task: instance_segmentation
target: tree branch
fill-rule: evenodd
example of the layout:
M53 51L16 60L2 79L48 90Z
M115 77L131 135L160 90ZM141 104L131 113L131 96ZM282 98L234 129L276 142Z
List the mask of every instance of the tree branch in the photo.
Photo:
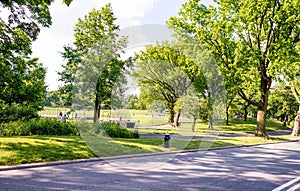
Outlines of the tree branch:
M256 102L247 97L243 91L244 90L239 90L238 92L239 96L247 102L251 104L252 105L254 105L258 107L262 106L261 103L262 102Z

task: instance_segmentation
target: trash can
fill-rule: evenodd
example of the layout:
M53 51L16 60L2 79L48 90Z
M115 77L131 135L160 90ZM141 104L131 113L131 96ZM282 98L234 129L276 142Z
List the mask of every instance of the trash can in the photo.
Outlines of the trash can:
M126 128L135 128L135 123L133 122L126 122Z

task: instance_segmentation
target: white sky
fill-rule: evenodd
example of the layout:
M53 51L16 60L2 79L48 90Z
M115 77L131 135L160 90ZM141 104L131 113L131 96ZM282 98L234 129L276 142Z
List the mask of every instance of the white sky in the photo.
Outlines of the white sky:
M73 27L79 18L82 18L93 8L99 9L106 4L110 2L112 6L117 22L121 29L123 28L146 24L155 24L164 25L170 16L175 16L181 6L187 0L74 0L69 7L62 4L62 0L56 0L50 8L53 23L51 27L42 29L37 41L33 42L33 57L38 57L47 69L46 82L50 90L57 89L58 83L58 78L57 71L61 71L61 66L64 62L59 52L63 50L63 45L72 44L74 38L73 35ZM202 4L212 4L212 0L203 0Z

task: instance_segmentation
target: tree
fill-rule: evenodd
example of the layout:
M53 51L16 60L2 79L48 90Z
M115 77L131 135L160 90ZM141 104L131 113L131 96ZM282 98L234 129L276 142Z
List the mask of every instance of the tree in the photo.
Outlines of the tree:
M30 59L32 42L37 39L41 27L49 27L51 24L51 18L49 10L49 6L53 1L22 0L16 1L12 1L0 0L0 12L4 12L8 14L1 14L0 21L0 66L0 93L1 111L5 113L7 111L9 116L15 115L14 120L22 117L33 116L37 116L37 111L41 109L41 101L44 99L46 91L45 82L45 70L36 58ZM62 1L68 5L72 1Z
M200 101L197 96L181 96L177 101L175 106L175 110L180 111L185 114L193 120L192 123L192 131L195 132L195 128L196 122L200 115L201 110L200 109Z
M33 117L37 117L37 111L42 110L42 103L45 98L46 94L45 77L46 71L38 61L37 59L32 59L27 61L19 57L15 59L19 60L18 61L13 70L7 70L1 74L6 77L5 86L0 95L0 105L1 111L0 115L3 121L16 120L23 118L27 119Z
M112 11L111 5L107 4L99 10L93 9L82 19L79 19L75 26L74 33L75 40L74 47L70 46L66 46L62 56L67 60L67 64L64 67L64 71L60 73L61 75L61 80L67 83L65 87L69 93L72 89L72 95L75 96L75 101L84 97L89 100L93 100L94 108L94 121L98 120L100 116L100 111L102 105L111 103L113 89L125 68L125 65L131 62L121 61L120 56L127 43L127 37L119 36L119 26L114 23L116 19Z
M295 115L299 105L295 105L296 100L291 91L291 87L288 86L284 83L280 83L275 86L275 89L270 92L269 105L268 114L269 112L270 117L272 117L283 122L283 126L287 126L294 118Z
M64 50L61 54L64 60L66 60L66 64L62 65L63 70L57 72L60 77L59 80L63 82L63 86L59 86L58 90L60 95L64 100L65 106L71 106L73 103L74 84L78 67L81 61L79 53L75 49L70 46L63 46Z
M205 90L203 89L206 87L205 80L202 73L197 67L194 62L173 47L167 43L161 45L151 46L147 46L145 51L141 51L141 53L136 55L136 70L134 71L134 75L138 82L138 86L152 86L151 90L153 90L159 94L164 99L170 114L169 122L177 126L180 114L178 111L175 119L174 107L176 102L178 98L184 95L187 95L190 88L193 87L192 84L198 82L199 86L198 85L199 90L202 86L202 94Z
M300 132L300 83L299 76L294 76L294 77L290 82L292 93L298 104L298 109L296 118L293 129L292 135L294 136L298 136ZM297 70L298 72L300 71L298 70ZM299 64L298 67L299 69Z
M127 107L128 109L139 110L146 110L146 103L141 99L139 99L141 98L136 96L138 95L131 95L127 96L127 101L128 107Z
M60 101L59 94L57 90L53 90L55 91L47 92L47 94L46 98L43 102L43 106L51 107L56 105L60 105L59 103Z
M139 106L143 106L145 110L146 109L149 109L150 111L152 103L157 101L158 102L162 102L164 105L165 108L167 104L165 99L164 98L161 94L161 92L157 91L156 87L154 86L150 86L146 84L139 86L140 90L140 94L138 98L139 104Z
M195 67L201 72L205 83L201 80L197 80L193 82L193 86L196 92L199 99L205 98L207 105L208 113L208 128L213 128L214 125L218 126L221 124L219 120L224 118L224 110L226 103L226 88L225 90L226 83L220 73L217 69L217 65L211 53L207 49L207 48L200 43L198 39L188 34L183 31L179 31L173 30L175 34L176 42L174 42L174 46L187 57L195 63ZM172 29L172 25L168 27Z
M257 129L256 134L259 136L267 136L266 131L266 114L268 102L269 91L273 81L279 73L285 75L285 70L293 70L294 62L299 59L298 44L300 39L299 32L300 6L297 0L283 0L262 1L246 0L242 1L228 0L218 0L216 8L212 6L207 7L198 0L191 0L184 4L179 12L177 17L171 17L169 21L169 25L173 25L176 30L182 30L191 35L197 36L201 43L205 44L213 54L225 79L231 78L238 89L238 94L245 100L258 108L257 119ZM244 92L249 88L255 90L257 95L259 95L259 99L254 99Z
M234 91L231 87L232 86L230 86L226 88L227 90L227 96L225 109L226 115L226 125L230 124L229 123L229 110L233 102L237 95L237 92Z
M6 19L4 13L0 18L1 27L0 28L0 45L1 59L8 61L12 61L17 55L28 56L31 52L31 45L32 41L36 40L38 35L40 31L40 26L44 27L48 27L52 24L51 17L49 10L49 7L53 0L42 1L38 0L14 0L10 1L4 0L0 0L0 11L8 13ZM71 0L65 0L62 2L68 5L71 3Z

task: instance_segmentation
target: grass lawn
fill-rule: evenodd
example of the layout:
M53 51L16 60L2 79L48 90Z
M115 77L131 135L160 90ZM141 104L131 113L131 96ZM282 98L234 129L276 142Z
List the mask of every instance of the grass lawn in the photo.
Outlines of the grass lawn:
M290 136L271 137L271 139L267 140L263 138L255 137L239 137L225 138L213 140L206 140L172 139L170 142L171 148L163 148L163 138L118 139L98 137L93 135L81 136L38 136L16 137L0 137L0 165L12 165L39 162L88 158L100 156L100 157L141 153L164 152L188 149L194 149L218 147L242 145L267 143L287 140ZM196 133L191 132L191 123L185 123L178 128L168 126L161 128L137 128L140 134L163 134L167 131L171 134L209 134L214 133L239 134L251 132L254 133L256 129L256 119L251 118L246 122L240 119L230 119L229 125L225 125L222 120L214 122L214 129L207 129L207 123L203 122L197 123L196 129ZM144 111L124 110L118 110L119 113L114 114L114 117L120 115L124 116L128 114L137 120L142 120L141 124L158 125L164 120L166 120L165 116L157 114L149 114ZM267 130L279 130L288 129L280 123L269 120L267 122Z
M0 165L10 165L32 163L37 162L41 162L63 160L69 160L74 159L95 157L96 156L87 146L80 136L75 136L55 137L33 136L26 137L1 137L0 142Z
M135 110L123 109L111 110L107 110L101 109L100 119L104 119L121 120L125 121L129 120L136 123L136 126L153 126L165 124L168 122L168 117L166 113L150 112L149 112L145 110ZM58 116L59 112L67 113L71 109L67 108L57 108L45 107L44 110L40 111L38 115L54 116ZM82 117L87 117L92 118L94 113L94 111L90 109L91 110L82 110L72 111L70 114L70 118L74 117L76 112L79 118Z
M0 165L12 165L30 163L73 159L88 158L100 156L100 157L140 153L163 152L190 149L210 148L217 147L231 146L253 144L268 143L287 140L288 136L278 137L271 137L271 139L267 140L263 138L255 137L240 137L211 140L194 140L172 139L170 142L171 148L163 148L163 139L144 138L136 139L121 139L101 138L93 136L85 137L82 138L74 136L66 137L59 137L29 136L27 137L1 137L0 142Z
M177 128L169 126L167 126L163 128L138 128L140 134L163 134L167 131L172 134L193 134L197 135L210 134L218 133L216 134L236 134L255 133L256 131L256 118L247 118L249 119L245 122L244 120L240 119L230 119L228 125L225 124L225 121L218 121L214 122L214 127L215 128L211 129L206 128L208 127L207 122L198 122L196 126L196 132L192 132L191 129L191 123L186 123ZM283 127L282 123L271 120L267 120L266 126L266 130L268 131L275 130L284 130L288 129L287 127Z

